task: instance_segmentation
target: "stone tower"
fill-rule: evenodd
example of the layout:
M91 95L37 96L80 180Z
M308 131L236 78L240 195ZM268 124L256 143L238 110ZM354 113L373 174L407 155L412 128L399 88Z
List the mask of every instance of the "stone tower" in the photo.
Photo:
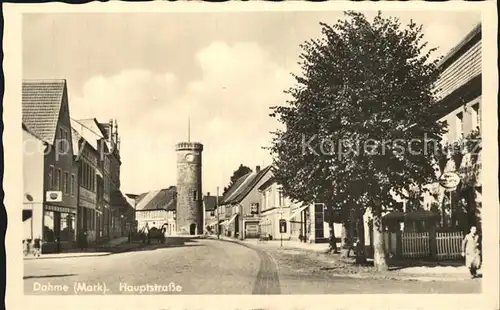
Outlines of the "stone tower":
M188 234L192 235L199 234L203 234L204 229L203 224L203 206L202 177L202 158L203 144L195 142L181 142L176 145L177 159L177 196L176 219L176 226L179 234Z

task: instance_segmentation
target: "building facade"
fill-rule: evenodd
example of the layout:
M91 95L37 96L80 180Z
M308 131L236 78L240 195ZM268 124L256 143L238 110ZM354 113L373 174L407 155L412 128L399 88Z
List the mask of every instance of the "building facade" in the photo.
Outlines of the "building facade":
M204 224L202 182L202 158L203 144L195 142L181 142L176 145L177 161L177 190L176 227L179 234L188 234L190 235L203 234L204 228Z
M42 253L58 252L64 249L73 247L76 238L75 231L77 208L77 194L76 185L78 173L77 166L74 162L72 141L72 137L66 80L24 80L22 87L22 120L25 127L47 144L48 149L44 158L43 206ZM47 191L54 191L52 197L47 197Z
M31 132L23 123L23 188L24 192L23 199L23 240L32 240L36 238L42 239L43 223L44 186L44 176L45 172L44 157L44 150L49 147L43 140Z
M437 182L427 185L429 192L423 196L423 206L427 210L439 213L441 218L439 224L440 228L467 231L471 225L480 226L481 168L480 157L480 148L470 147L471 143L462 143L466 141L474 141L480 139L481 133L482 80L481 57L481 26L478 25L454 48L443 59L440 64L442 72L436 84L437 91L436 96L438 100L435 110L436 120L444 122L447 127L447 132L442 138L441 144L460 146L460 152L451 153L435 161L436 178L440 179L451 174L460 177L460 184L456 190L448 191Z
M204 224L204 228L206 232L215 233L217 230L218 217L217 214L217 205L219 200L220 202L222 198L220 195L219 197L210 195L210 192L207 192L207 195L203 199Z
M164 189L145 193L138 195L135 201L135 219L137 222L137 231L141 232L154 227L160 229L164 227L168 234L175 235L177 230L176 223L177 190L175 186L171 186L171 187Z
M273 178L270 178L267 182L263 183L259 188L261 195L259 223L260 227L260 234L263 235L268 236L275 240L280 238L287 239L291 239L292 234L296 234L298 238L298 230L291 231L292 224L289 220L291 206L291 202L283 194L281 188ZM286 220L286 233L281 233L279 224L280 220Z
M305 204L293 201L284 195L280 185L271 177L267 182L263 183L259 188L261 194L260 225L260 231L262 235L271 236L273 240L282 239L318 243L327 242L329 237L330 229L329 225L325 222L324 207L323 203L313 204ZM280 233L280 220L285 220L286 232ZM334 222L334 229L339 232L341 225Z
M261 195L258 189L262 184L269 180L272 176L271 165L262 169L258 165L253 173L251 172L241 177L227 190L220 203L220 209L226 209L220 213L224 213L225 218L221 223L221 229L225 235L241 239L252 238L259 238L259 212L261 200Z
M74 149L77 150L75 157L75 161L78 165L78 206L76 231L78 236L85 234L87 240L87 244L92 244L96 243L100 235L100 228L97 222L97 181L99 156L96 144L97 140L89 141L82 136L86 136L84 132L85 128L76 121L72 120L73 138Z

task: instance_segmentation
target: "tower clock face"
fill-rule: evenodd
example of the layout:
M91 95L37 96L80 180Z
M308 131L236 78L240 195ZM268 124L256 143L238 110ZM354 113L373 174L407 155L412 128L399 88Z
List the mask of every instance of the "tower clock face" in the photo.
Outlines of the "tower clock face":
M187 154L185 157L186 161L189 162L193 162L194 158L194 155L192 154Z

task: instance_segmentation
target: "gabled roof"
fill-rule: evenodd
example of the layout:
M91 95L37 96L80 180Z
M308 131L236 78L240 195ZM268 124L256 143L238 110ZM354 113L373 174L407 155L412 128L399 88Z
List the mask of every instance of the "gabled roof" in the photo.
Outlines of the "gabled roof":
M451 64L452 62L466 51L468 47L466 46L475 40L478 41L481 37L481 24L477 24L463 39L444 56L440 61L438 65L443 69Z
M80 153L79 146L79 142L82 138L78 132L72 127L72 143L73 149L75 154L79 154Z
M139 196L140 195L127 193L124 195L128 197L131 199L132 199L136 200Z
M217 196L204 196L203 200L205 207L205 211L213 211L216 209L217 201ZM222 196L219 196L219 203L222 199Z
M262 191L263 190L267 189L269 187L274 183L276 182L275 178L273 177L270 178L259 187L258 189Z
M155 191L148 192L140 195L136 201L136 210L140 211L159 210L176 211L177 191L176 186L172 186L168 188Z
M250 172L237 179L235 183L231 186L223 196L223 198L221 202L219 203L223 204L226 204L229 200L242 185L245 181L245 180L251 176L253 172Z
M255 172L249 173L243 181L241 185L230 195L223 201L223 204L236 204L241 202L255 187L262 179L267 173L271 171L272 166L268 166L257 173Z
M115 207L132 207L132 206L127 200L121 192L122 191L116 190L114 191L112 191L110 195L110 204Z
M23 123L22 124L22 129L34 137L42 142L44 142L42 138L40 137L30 129Z
M97 125L95 119L85 120L79 120L71 119L71 126L74 132L76 131L80 137L82 137L94 150L98 151L98 142L105 137L104 136Z
M66 80L23 80L22 85L22 121L33 133L44 141L53 144L55 139L55 136L63 99L66 93Z

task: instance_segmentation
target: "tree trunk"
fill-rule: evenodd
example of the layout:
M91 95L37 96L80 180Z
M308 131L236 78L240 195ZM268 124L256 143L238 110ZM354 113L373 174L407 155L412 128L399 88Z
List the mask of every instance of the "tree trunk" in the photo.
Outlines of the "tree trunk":
M343 258L347 258L349 250L352 245L352 236L348 233L348 229L349 221L345 220L342 224L341 239L341 247L340 251L342 259Z
M366 262L365 240L364 221L362 214L361 214L357 216L356 221L358 242L356 248L356 264L365 264Z
M334 223L333 221L329 221L328 223L329 227L329 247L327 251L327 253L338 253L338 251L336 243L336 239L334 229Z
M382 272L388 270L388 266L385 254L383 241L382 222L382 218L380 210L376 210L378 211L373 212L373 232L374 254L374 265L377 271Z

